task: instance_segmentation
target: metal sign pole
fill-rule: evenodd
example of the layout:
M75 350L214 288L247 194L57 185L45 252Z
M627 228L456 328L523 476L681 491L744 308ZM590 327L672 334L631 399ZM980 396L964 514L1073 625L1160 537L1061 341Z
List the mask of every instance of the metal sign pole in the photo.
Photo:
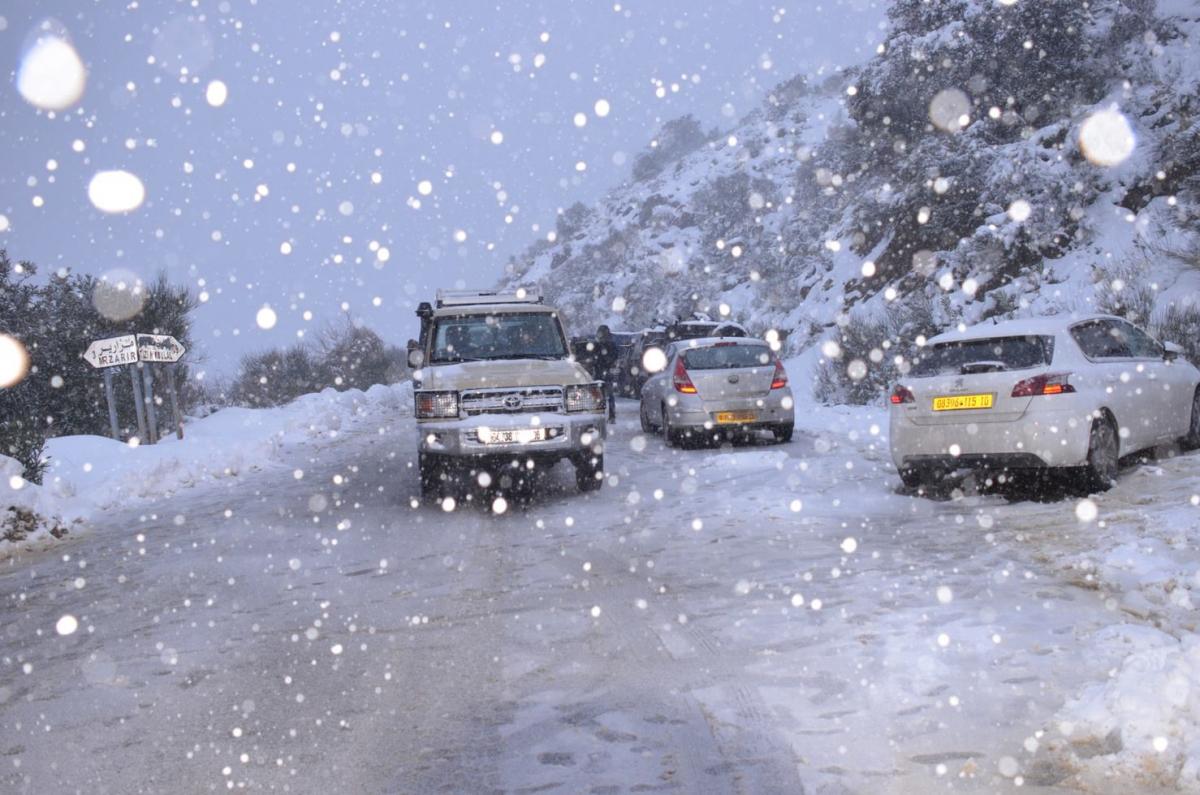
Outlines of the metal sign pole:
M155 444L159 439L156 407L154 399L154 364L145 364L143 372L148 434L148 440L150 444Z
M168 364L166 368L167 387L169 392L173 419L176 429L177 438L183 440L183 420L180 412L176 380L177 364Z
M113 384L113 375L112 368L104 368L102 371L104 383L111 434L113 439L119 440L120 436Z
M139 370L141 366L139 363L133 363L129 368L133 389L135 408L138 426L138 436L140 441L147 441L147 430L145 414L145 410Z

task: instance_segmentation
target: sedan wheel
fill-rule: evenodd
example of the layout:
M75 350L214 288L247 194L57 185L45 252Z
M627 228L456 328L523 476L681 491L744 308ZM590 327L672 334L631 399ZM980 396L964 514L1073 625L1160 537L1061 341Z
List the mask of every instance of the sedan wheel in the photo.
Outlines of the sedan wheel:
M1117 433L1112 423L1106 419L1098 419L1093 422L1091 432L1083 485L1088 492L1109 490L1115 483L1117 478L1119 457L1119 445Z
M1192 403L1189 431L1182 441L1184 448L1190 450L1200 449L1200 388L1195 393Z

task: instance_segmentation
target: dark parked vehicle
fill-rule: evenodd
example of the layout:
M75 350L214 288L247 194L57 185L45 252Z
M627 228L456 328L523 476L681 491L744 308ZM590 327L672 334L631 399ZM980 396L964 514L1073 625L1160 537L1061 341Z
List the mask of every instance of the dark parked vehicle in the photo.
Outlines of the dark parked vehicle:
M622 385L621 394L640 399L642 387L653 374L646 372L642 363L646 350L652 348L664 348L674 341L715 337L736 338L749 336L744 327L732 321L714 321L707 319L690 319L661 324L636 334L634 342L620 362Z

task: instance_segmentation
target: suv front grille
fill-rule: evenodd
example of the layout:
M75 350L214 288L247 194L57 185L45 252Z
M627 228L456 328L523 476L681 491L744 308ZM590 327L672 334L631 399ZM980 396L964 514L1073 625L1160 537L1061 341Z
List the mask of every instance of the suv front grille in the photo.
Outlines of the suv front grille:
M487 413L514 414L544 412L558 412L563 410L563 389L559 387L527 387L523 388L484 390L469 390L462 393L461 402L462 410L469 416Z

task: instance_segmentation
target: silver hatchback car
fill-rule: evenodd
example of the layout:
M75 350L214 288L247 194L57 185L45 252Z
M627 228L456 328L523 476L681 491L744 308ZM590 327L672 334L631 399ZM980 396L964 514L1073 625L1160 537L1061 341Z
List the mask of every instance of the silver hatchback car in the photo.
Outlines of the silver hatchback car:
M661 431L669 445L679 446L690 440L698 441L769 430L779 442L791 441L794 425L794 401L782 363L765 341L747 338L702 338L676 342L656 353L647 352L645 367L658 371L647 380L642 390L640 412L642 429L647 433Z

